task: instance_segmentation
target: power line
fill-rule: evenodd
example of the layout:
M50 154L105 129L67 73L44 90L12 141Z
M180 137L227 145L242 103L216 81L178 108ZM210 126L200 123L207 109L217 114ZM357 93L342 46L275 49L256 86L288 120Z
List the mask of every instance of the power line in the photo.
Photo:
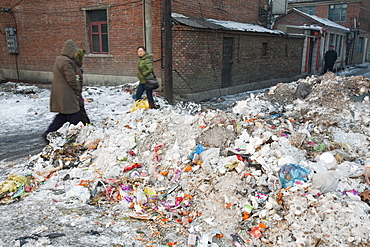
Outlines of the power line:
M11 10L22 2L24 0L20 0L19 2L14 5L14 6L10 8Z
M349 4L349 5L360 8L361 9L365 10L370 11L370 9L368 8L367 8L353 4Z

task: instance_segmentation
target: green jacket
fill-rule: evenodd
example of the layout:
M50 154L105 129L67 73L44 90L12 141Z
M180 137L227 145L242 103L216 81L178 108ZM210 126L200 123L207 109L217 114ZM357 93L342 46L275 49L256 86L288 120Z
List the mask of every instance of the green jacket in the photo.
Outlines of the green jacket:
M151 56L146 53L141 57L139 57L138 62L138 71L137 75L139 80L140 80L140 84L144 84L146 83L146 79L152 79L154 78L153 73L153 66Z

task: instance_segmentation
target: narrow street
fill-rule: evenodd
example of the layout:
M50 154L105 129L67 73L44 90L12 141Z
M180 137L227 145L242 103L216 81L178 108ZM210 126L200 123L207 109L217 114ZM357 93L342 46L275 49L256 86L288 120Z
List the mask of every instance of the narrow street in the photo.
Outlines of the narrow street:
M370 66L366 66L368 67L358 67L350 71L350 72L345 74L345 75L350 76L356 76L363 75L365 77L370 78ZM341 74L341 72L340 72L337 74Z

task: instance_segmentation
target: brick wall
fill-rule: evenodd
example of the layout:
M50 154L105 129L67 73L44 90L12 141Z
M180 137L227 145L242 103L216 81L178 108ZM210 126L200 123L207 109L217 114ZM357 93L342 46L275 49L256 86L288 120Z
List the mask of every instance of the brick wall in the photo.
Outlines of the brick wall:
M360 20L360 29L364 30L368 32L370 32L370 1L362 1L362 4L359 4L359 8L360 14L359 22Z
M109 5L109 34L110 56L101 57L97 56L86 56L84 60L85 73L107 75L130 76L136 76L137 71L136 64L137 57L136 48L144 43L144 21L142 1L132 0L123 1L115 0L102 0L98 2L93 0L73 1L64 0L42 1L36 1L0 0L0 7L10 8L16 6L12 9L17 25L17 35L19 47L19 55L12 55L7 53L5 35L0 40L1 47L0 62L2 69L15 69L15 58L17 58L18 70L43 71L50 72L56 57L59 55L64 42L68 39L73 39L80 48L90 50L86 41L84 8L89 8L104 5ZM173 1L172 12L179 12L184 11L196 16L246 22L257 22L261 20L259 16L259 7L264 5L268 0L239 1L235 0L224 1L216 0L198 0L196 1ZM153 34L153 49L154 59L161 59L163 50L162 40L162 18L163 0L152 0ZM9 13L0 13L1 20L0 27L2 33L7 26L13 26L13 16ZM155 64L156 71L161 70L161 62Z
M73 39L79 47L88 50L85 29L85 16L82 8L89 8L104 5L109 5L109 40L110 52L108 56L87 55L84 60L84 70L86 74L129 76L135 77L137 73L137 59L136 48L144 43L144 19L142 1L132 0L94 0L72 1L65 0L39 1L0 0L0 7L11 7L15 5L13 13L17 23L19 50L18 56L8 54L6 47L5 34L0 37L0 69L16 69L15 58L17 58L18 70L51 72L56 57L59 55L64 42L68 39ZM282 77L299 74L302 48L302 42L289 38L284 38L277 35L259 35L250 33L197 30L185 27L176 27L173 33L173 60L175 93L190 92L197 92L219 87L221 82L222 56L223 37L234 37L234 62L232 70L232 86L259 80ZM245 22L263 22L259 15L259 8L266 4L267 0L240 1L236 0L223 1L219 0L191 0L187 1L173 1L172 11L193 16ZM166 45L162 42L163 0L152 0L153 44L153 55L154 60L163 58L163 50ZM0 29L3 34L5 27L13 25L13 16L8 13L0 13L1 20ZM163 68L163 62L156 62L155 69L157 76L161 76ZM262 43L268 42L268 52L266 56L261 56Z
M11 13L5 12L0 12L0 68L5 67L9 67L14 68L16 67L16 63L15 56L8 53L7 41L6 42L5 28L14 26L14 21ZM9 8L15 5L16 1L12 1L10 0L5 3L5 0L1 0L3 1L0 1L0 9L1 7L5 8Z
M275 27L279 26L281 24L286 25L290 25L301 26L304 24L308 25L315 24L317 24L308 19L302 15L300 15L294 12L291 12L287 15L290 17L286 18L285 16L282 16L282 18L278 18L274 23Z
M232 86L242 85L251 82L294 76L300 74L301 66L303 43L303 38L289 38L277 35L269 34L264 34L208 30L197 30L187 27L181 26L174 29L174 59L173 64L174 92L178 94L184 94L192 92L198 92L221 88L222 59L223 43L223 37L229 37L233 38ZM267 54L262 56L262 43L267 43Z
M24 1L13 8L13 14L17 23L17 35L19 47L19 53L17 57L19 70L44 71L51 71L55 58L59 55L64 42L68 39L74 40L79 47L88 50L85 33L85 17L82 8L86 8L104 5L109 5L109 40L110 56L87 56L84 60L85 73L125 76L136 76L137 70L137 59L136 48L144 43L143 10L142 3L135 0L123 1L99 1L99 4L92 0L76 1L54 0L52 1L37 1L37 5L32 1ZM154 52L157 58L161 58L160 31L161 27L160 0L153 1L153 29ZM0 62L2 69L15 69L15 55L7 54L5 34L1 39ZM5 27L14 26L12 16L8 13L0 13L1 20L0 31L4 32ZM0 6L11 8L17 1L0 0Z
M317 5L316 8L316 15L319 17L326 18L327 20L328 16L328 5Z
M370 31L370 1L366 0L355 2L351 2L347 3L347 16L346 21L338 21L337 23L345 27L350 28L354 28L354 19L356 19L357 27L363 30ZM311 5L316 5L316 16L324 18L328 18L329 8L329 4L325 4L321 1L315 1L309 4L307 3L301 4L290 4L290 6ZM339 5L344 2L338 2ZM332 4L337 4L333 2Z
M172 11L176 13L187 14L191 16L197 17L217 19L234 21L250 23L255 22L255 23L266 24L266 20L259 15L259 9L264 7L269 2L266 0L250 0L246 1L234 0L188 0L184 1L173 1Z

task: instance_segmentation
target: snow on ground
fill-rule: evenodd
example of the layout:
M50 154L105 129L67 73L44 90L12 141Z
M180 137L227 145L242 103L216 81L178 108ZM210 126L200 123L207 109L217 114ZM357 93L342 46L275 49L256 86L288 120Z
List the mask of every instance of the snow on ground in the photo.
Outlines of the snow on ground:
M287 84L279 84L269 90L238 95L243 98L231 107L220 110L184 102L170 107L158 96L161 108L157 110L132 110L131 85L112 87L87 87L84 93L87 111L94 125L63 126L58 132L49 135L50 143L38 154L15 164L2 163L1 177L0 214L3 223L0 229L0 246L221 246L367 246L370 239L369 186L365 181L366 166L370 166L369 139L370 131L369 96L363 97L370 90L369 79L360 76L348 77L328 73L321 77L313 76ZM48 89L33 88L25 86L21 91L19 86L11 85L11 92L0 92L2 134L15 129L24 130L46 128L55 114L48 112ZM229 104L230 96L213 102Z

